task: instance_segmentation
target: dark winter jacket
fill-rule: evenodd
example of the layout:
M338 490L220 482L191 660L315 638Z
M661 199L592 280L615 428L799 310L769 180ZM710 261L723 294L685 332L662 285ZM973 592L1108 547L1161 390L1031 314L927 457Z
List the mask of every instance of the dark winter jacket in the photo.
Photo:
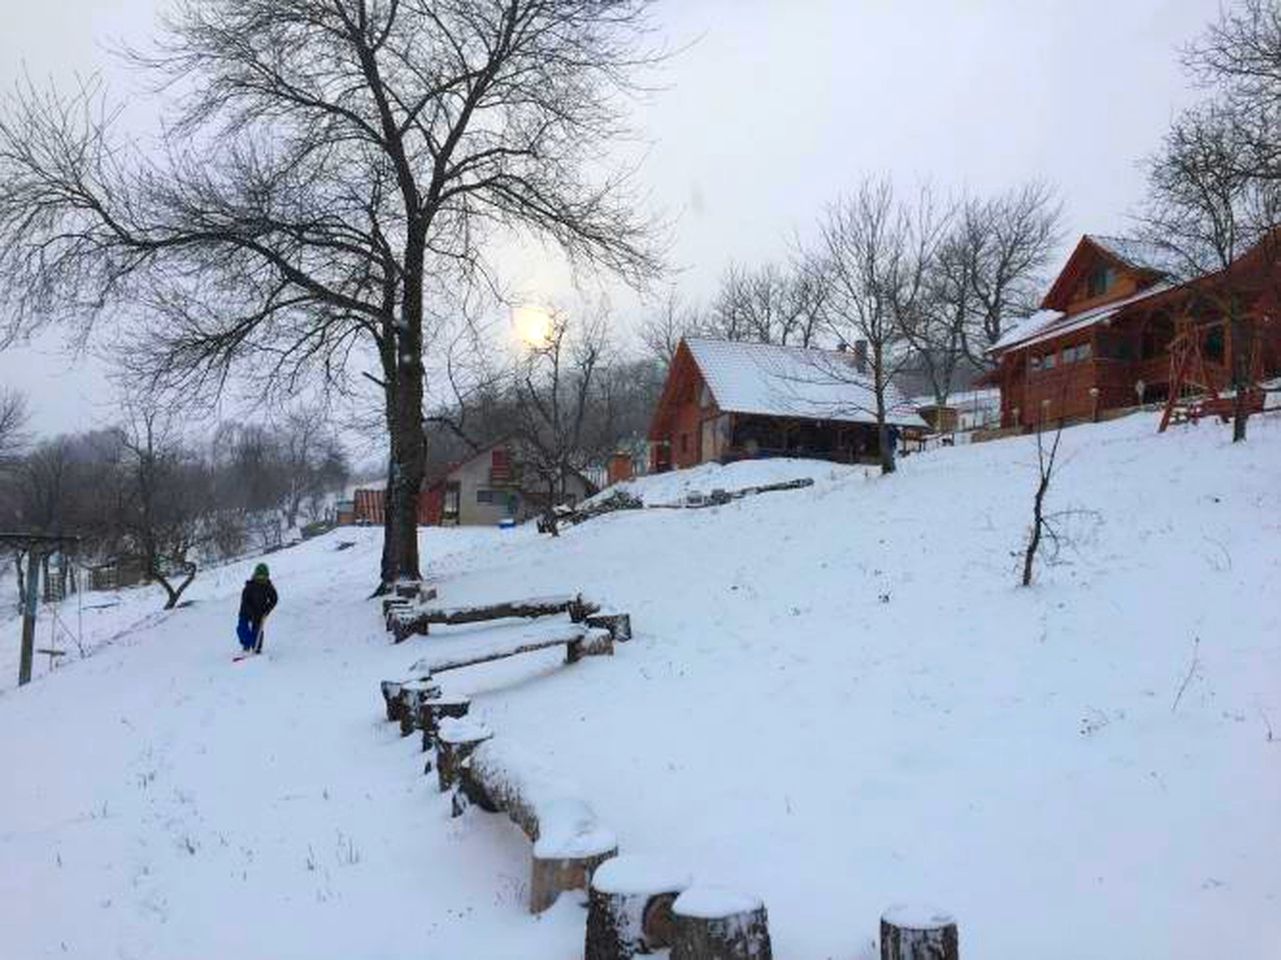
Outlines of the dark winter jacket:
M247 581L242 592L239 617L254 623L259 623L274 608L278 601L278 595L270 580L266 579L252 579Z

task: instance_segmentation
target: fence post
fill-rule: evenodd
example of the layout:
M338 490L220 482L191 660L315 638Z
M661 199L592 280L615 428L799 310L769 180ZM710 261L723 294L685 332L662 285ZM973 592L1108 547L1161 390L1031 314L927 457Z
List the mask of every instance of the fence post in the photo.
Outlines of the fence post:
M39 552L33 545L28 552L28 570L25 587L24 607L18 684L22 686L31 681L36 620L39 598L41 557Z

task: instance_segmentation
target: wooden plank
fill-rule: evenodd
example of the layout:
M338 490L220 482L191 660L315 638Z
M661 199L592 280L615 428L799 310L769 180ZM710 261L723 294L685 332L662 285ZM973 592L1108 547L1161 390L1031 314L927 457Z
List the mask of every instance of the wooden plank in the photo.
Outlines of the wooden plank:
M431 650L412 665L409 672L414 675L430 674L558 646L580 643L589 635L598 631L585 625L560 621L541 624L513 624L446 637L431 641Z

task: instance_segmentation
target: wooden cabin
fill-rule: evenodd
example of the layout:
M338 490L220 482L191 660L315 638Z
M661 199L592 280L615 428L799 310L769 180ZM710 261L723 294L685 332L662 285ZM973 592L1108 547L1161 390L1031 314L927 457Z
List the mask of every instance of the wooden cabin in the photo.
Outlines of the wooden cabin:
M691 337L682 340L674 356L648 433L651 472L691 467L706 462L777 456L807 457L847 462L875 462L880 455L871 377L861 368L855 353ZM887 390L887 421L897 430L923 428L927 425L891 385Z
M1001 427L1030 429L1043 422L1097 419L1108 411L1150 403L1167 403L1167 416L1178 404L1216 400L1230 387L1234 349L1240 349L1253 384L1281 373L1281 325L1276 321L1279 272L1271 238L1248 251L1226 270L1178 282L1159 248L1132 239L1085 235L1044 297L1040 311L1012 326L989 352L997 364L982 380L1001 389ZM1245 342L1234 345L1227 314L1229 303L1235 304L1244 318ZM1261 407L1262 391L1251 391L1249 402Z

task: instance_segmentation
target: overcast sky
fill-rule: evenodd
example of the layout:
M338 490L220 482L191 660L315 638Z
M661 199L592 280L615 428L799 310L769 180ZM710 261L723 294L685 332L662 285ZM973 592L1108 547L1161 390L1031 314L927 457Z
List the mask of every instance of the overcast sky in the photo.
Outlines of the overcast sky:
M1138 161L1156 146L1173 113L1195 95L1178 69L1177 50L1217 14L1218 0L661 0L660 26L673 46L691 45L666 65L663 88L638 108L638 126L651 144L641 175L655 209L672 220L677 284L687 297L705 298L730 260L750 264L786 255L788 237L808 229L825 204L867 173L889 173L906 186L926 178L943 190L995 191L1037 177L1056 183L1063 196L1070 244L1082 232L1122 232L1143 187ZM4 0L5 29L0 32L0 82L9 88L21 71L66 82L77 73L103 72L116 84L122 83L104 47L117 39L145 42L164 0ZM0 383L28 389L40 431L77 429L110 419L109 389L97 364L69 364L54 337L0 355ZM508 274L527 287L555 286L554 274L536 265L512 263ZM619 297L620 313L632 315L636 306Z

